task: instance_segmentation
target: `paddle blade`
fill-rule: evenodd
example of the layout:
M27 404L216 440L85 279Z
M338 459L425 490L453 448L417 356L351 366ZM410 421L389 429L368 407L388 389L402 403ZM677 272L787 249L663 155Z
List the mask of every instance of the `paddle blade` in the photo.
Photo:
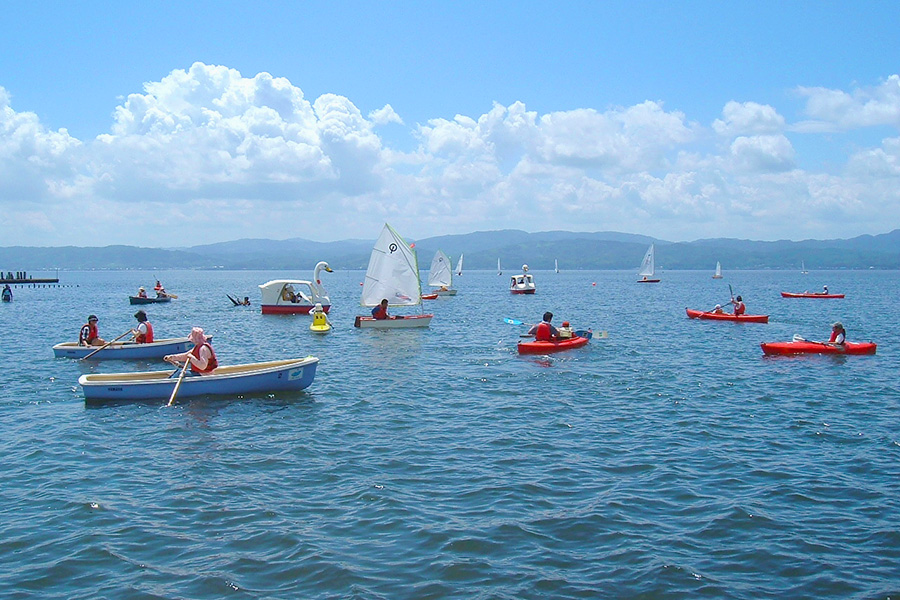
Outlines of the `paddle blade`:
M524 322L522 321L509 318L503 318L504 322L508 324L519 325L524 325Z
M590 330L576 330L574 333L576 336L588 339L589 341L592 337L594 333Z
M795 342L802 342L806 341L805 338L802 337L798 334L794 334L792 340Z

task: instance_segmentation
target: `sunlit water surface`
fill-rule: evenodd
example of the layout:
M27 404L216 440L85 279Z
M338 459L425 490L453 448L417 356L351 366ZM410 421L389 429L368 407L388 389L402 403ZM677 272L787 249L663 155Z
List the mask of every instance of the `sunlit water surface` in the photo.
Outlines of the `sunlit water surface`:
M353 329L363 272L322 274L334 305L332 334L317 337L308 331L309 317L261 316L257 284L279 277L310 278L308 273L192 271L61 272L63 288L16 288L14 302L0 306L3 399L0 437L0 598L883 598L900 596L900 450L896 294L900 280L897 272L733 272L717 282L707 272L664 272L659 285L638 285L632 272L534 272L539 291L534 297L508 294L508 273L468 272L456 280L459 296L425 303L436 315L428 330L377 331ZM167 305L146 306L158 337L185 336L193 324L212 332L220 361L226 364L311 355L321 358L315 383L305 392L191 399L168 409L159 403L86 407L76 380L81 373L163 369L164 363L54 360L51 345L75 338L88 313L100 315L101 334L109 340L136 324L127 296L158 278L180 298ZM519 357L515 348L524 327L503 323L504 316L534 322L546 310L596 334L587 348L545 357ZM836 319L844 322L851 340L879 342L877 356L764 358L758 343L801 336L821 340ZM755 313L771 314L770 324L703 323L685 318L684 307L707 309L730 298L729 283ZM847 293L845 300L785 300L778 292L822 288ZM254 307L233 307L225 295L250 296Z

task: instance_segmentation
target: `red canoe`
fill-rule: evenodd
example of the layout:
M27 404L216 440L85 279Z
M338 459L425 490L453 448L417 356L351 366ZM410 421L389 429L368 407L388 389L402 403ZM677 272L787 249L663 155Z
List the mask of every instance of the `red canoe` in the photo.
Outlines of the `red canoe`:
M518 354L544 354L562 351L581 347L587 344L590 339L586 337L574 336L572 338L562 339L555 341L531 341L518 343Z
M767 323L769 315L750 315L746 314L740 315L736 315L729 313L719 313L702 311L686 308L687 317L691 318L740 322Z
M836 298L843 298L846 296L843 294L830 294L803 292L805 293L799 293L781 292L782 297L787 298L821 298L825 299Z
M781 342L761 343L764 354L769 355L814 354L834 354L863 355L876 353L876 344L869 342L856 343L848 342L841 346L831 345L823 342L807 341L789 341Z

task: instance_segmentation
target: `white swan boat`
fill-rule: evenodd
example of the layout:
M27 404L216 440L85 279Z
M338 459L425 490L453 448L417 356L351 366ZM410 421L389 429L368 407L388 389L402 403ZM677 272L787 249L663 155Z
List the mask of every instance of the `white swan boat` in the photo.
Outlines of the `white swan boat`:
M381 304L383 299L387 299L389 307L421 305L421 287L417 259L415 253L396 231L386 223L371 253L361 296L361 306L373 308ZM421 315L391 317L387 319L376 319L371 316L357 316L354 325L361 328L389 329L428 327L434 314L420 314Z
M323 310L327 313L331 307L331 302L321 282L320 275L321 271L333 272L327 262L321 261L315 265L313 281L301 280L273 280L259 286L262 296L262 314L308 314L317 303L322 304Z
M521 275L515 275L511 277L510 284L510 292L514 294L534 294L536 291L535 283L532 275L528 271L528 267L527 264L522 266L523 272Z

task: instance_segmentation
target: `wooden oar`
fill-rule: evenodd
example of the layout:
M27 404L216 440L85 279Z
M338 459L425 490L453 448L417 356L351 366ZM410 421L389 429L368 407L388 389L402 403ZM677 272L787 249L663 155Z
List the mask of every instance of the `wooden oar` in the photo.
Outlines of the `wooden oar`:
M225 295L232 301L233 305L238 306L242 304L228 294Z
M104 349L108 347L115 342L127 335L133 333L133 330L130 329L121 335L93 351L78 360L85 360L89 358Z
M178 295L167 292L164 292L163 295L165 297L169 297L174 299L178 299Z
M190 359L187 359L183 367L169 400L166 406L171 406L175 399L178 391L185 375L187 369L190 363Z

